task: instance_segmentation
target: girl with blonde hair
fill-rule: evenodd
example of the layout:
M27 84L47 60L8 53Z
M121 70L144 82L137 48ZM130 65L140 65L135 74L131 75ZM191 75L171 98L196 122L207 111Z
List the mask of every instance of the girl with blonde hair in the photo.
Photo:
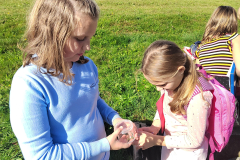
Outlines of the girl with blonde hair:
M24 54L22 67L18 69L13 78L10 93L10 119L13 131L17 138L22 152L25 159L88 159L105 160L109 159L110 150L115 150L129 147L132 143L124 143L116 139L118 135L123 128L118 128L114 133L106 137L104 121L113 125L122 120L118 113L110 107L101 99L98 86L99 82L97 68L91 59L84 56L85 51L90 50L90 40L95 33L99 16L99 9L96 3L92 0L36 0L29 17L28 22L28 27L25 36L27 40L27 44L20 46Z
M136 147L144 150L156 145L162 146L161 159L164 160L174 160L178 159L193 160L206 160L208 149L208 140L204 134L208 127L208 118L210 114L213 95L212 95L211 90L213 89L210 83L196 71L195 65L191 59L174 43L170 41L160 40L152 43L147 49L144 54L141 70L144 76L151 84L155 85L158 91L164 92L163 107L163 112L165 119L165 132L164 136L158 135L157 134L161 128L161 121L157 110L153 123L150 127L144 127L139 129L140 137L138 143L135 143ZM193 97L193 95L196 90L200 90L200 94L198 94Z
M240 74L240 37L237 32L238 32L238 23L237 12L233 7L229 6L219 6L213 13L210 18L206 26L204 34L200 44L197 49L196 56L199 60L199 62L207 73L215 77L221 84L225 86L225 88L229 89L229 77L231 69L233 62L235 62L236 68L236 74L239 78Z

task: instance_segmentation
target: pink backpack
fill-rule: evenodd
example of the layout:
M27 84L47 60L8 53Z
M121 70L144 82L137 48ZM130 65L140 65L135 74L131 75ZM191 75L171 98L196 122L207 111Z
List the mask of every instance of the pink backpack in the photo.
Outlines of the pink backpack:
M228 142L232 132L235 119L234 115L235 107L235 98L233 94L222 86L218 81L211 76L206 73L202 68L202 66L198 65L196 66L200 68L199 69L198 71L202 73L204 76L211 79L210 81L206 81L204 78L200 77L199 80L202 86L204 92L205 91L211 91L213 95L211 111L209 118L209 124L208 128L206 132L206 137L208 138L210 147L211 148L211 152L209 156L209 160L214 160L214 151L221 152L223 148L227 145ZM163 104L164 94L163 94L156 104L160 116L162 129L162 134L165 128L165 121L163 113ZM192 98L196 95L200 93L201 93L200 88L196 87L193 94Z

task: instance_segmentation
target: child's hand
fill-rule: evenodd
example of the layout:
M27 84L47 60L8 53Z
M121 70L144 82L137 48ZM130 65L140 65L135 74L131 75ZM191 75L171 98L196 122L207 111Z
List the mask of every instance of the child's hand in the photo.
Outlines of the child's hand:
M138 140L139 140L138 129L135 124L134 122L133 124L133 129L135 141Z
M116 124L121 121L125 119L120 118L116 118L116 120L115 118L112 124L114 127L115 125Z
M118 138L117 138L121 131L122 131L123 127L122 126L118 128L112 133L112 134L107 137L107 139L110 145L110 149L113 150L118 150L124 148L128 148L133 144L131 143L127 143L123 141L118 140Z
M159 132L160 128L159 130L159 127L153 126L153 125L149 127L143 127L138 129L138 133L139 132L143 131L151 133L155 135Z
M155 143L156 141L155 139L157 138L156 135L151 134L150 132L141 131L139 132L140 136L138 142L138 143L136 146L137 149L143 148L141 149L144 150L156 145ZM135 143L136 145L137 140ZM148 128L150 128L149 126Z
M132 131L134 135L135 140L138 140L139 139L138 134L138 129L135 124L135 123L132 122L132 126L133 125ZM113 122L113 126L114 126L118 123L124 120L125 119L120 118L116 118ZM114 128L114 132L116 130L115 126Z

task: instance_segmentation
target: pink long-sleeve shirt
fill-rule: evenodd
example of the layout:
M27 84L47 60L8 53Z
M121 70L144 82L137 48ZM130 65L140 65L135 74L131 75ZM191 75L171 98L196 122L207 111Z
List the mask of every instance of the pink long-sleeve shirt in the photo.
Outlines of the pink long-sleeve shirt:
M205 100L202 99L202 95L201 93L193 97L189 104L185 109L186 111L186 115L172 113L168 104L172 101L172 98L168 96L167 90L166 92L165 90L165 95L163 103L163 111L165 118L165 141L167 149L179 148L184 150L193 151L197 149L202 147L204 139L205 140L206 140L205 136L205 132L208 127L208 118L210 114L213 95L210 91L205 91L203 92L203 96ZM159 115L157 110L154 120L159 119Z

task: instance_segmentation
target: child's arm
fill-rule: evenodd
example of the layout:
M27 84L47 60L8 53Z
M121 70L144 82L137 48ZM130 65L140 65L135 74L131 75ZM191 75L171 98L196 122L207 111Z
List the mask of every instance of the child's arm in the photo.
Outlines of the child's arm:
M97 103L97 107L104 121L111 125L115 125L113 124L115 123L119 120L122 119L119 115L114 109L107 105L105 101L99 96L98 99Z
M157 145L158 146L166 146L165 141L165 136L154 135L148 132L143 131L138 133L140 134L140 135L138 143L136 147L138 149L142 148L142 150L144 150Z
M155 135L158 133L161 127L161 124L160 119L156 119L156 121L155 119L150 127L143 127L138 129L139 132L142 132L143 131L151 133Z
M89 159L100 154L101 153L109 151L111 146L107 138L96 139L96 141L86 142L87 140L76 142L68 142L67 139L68 138L66 132L62 132L63 125L59 122L53 122L56 124L54 129L51 128L49 118L52 114L48 112L49 105L48 98L44 92L40 92L44 89L36 79L36 75L33 79L32 77L22 78L26 75L21 74L22 77L16 75L13 79L11 91L10 96L10 114L11 124L13 131L18 139L19 146L20 146L25 160L26 159L47 159L51 160L68 159ZM60 132L61 130L62 134L59 134L60 140L62 137L62 142L55 142L52 133ZM77 136L80 137L81 135L84 139L84 132L87 132L88 128L86 128L86 131L79 132ZM120 147L128 147L127 145L123 145ZM114 139L116 137L116 132ZM66 126L69 127L70 125Z
M158 110L155 115L154 121L150 127L143 127L138 129L139 137L139 141L133 144L137 146L136 147L137 149L142 148L143 150L151 147L157 145L161 145L165 146L165 143L164 138L165 137L156 135L159 131L161 128L161 122L159 118L159 115Z
M186 131L182 133L179 130L178 134L170 136L170 135L165 136L165 141L167 149L178 148L194 149L201 146L205 138L205 133L208 126L208 118L210 114L211 109L211 105L213 96L211 92L210 91L206 91L204 92L203 93L203 97L205 100L205 102L202 98L202 97L201 93L197 95L191 100L187 109L187 120L186 124L182 124L187 126Z
M232 40L233 50L232 48L233 52L233 59L235 63L236 67L236 73L238 76L239 78L240 76L240 35L239 35L234 39Z

